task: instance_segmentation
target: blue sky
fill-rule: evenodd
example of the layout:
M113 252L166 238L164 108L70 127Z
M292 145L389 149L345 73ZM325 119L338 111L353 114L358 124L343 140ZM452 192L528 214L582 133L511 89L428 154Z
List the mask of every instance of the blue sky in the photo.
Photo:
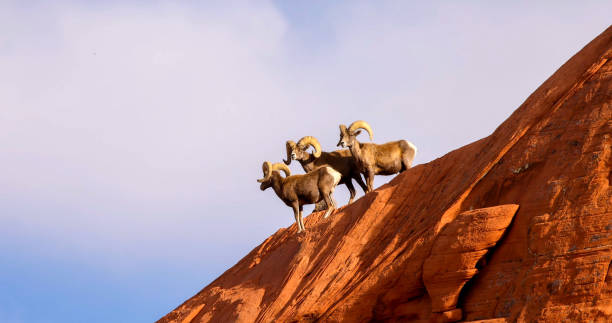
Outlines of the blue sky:
M293 224L292 212L271 191L261 192L255 180L260 177L263 160L280 161L284 156L284 141L310 135L318 137L326 151L335 149L339 124L365 119L373 126L375 143L407 138L419 147L416 163L424 163L491 133L538 85L609 24L610 5L597 2L517 2L500 6L485 2L441 2L420 4L403 1L226 2L170 1L0 1L0 163L4 171L0 173L0 322L153 322L201 289L276 230ZM340 205L348 201L348 192L342 187L335 194ZM295 174L302 172L298 165L290 165ZM377 187L390 178L376 178Z

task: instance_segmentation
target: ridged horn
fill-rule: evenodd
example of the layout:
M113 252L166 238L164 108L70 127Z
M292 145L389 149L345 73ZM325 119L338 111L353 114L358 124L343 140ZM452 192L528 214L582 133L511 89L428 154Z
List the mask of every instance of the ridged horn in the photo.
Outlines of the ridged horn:
M270 162L266 161L265 161L262 166L262 171L263 169L264 176L262 179L258 179L257 182L261 183L266 181L270 178L272 165Z
M362 120L358 120L360 121L356 121L351 124L348 129L351 133L358 129L363 129L367 131L371 140L373 140L373 133L371 128L369 124L366 122Z
M340 147L343 136L347 133L347 130L346 125L342 124L339 125L340 133L340 138L338 143L337 144L338 147L339 145Z
M291 172L288 166L283 163L275 163L271 165L270 172L277 170L282 171L284 172L286 177L291 175Z
M307 148L308 146L312 146L315 150L313 154L315 158L319 158L321 155L322 149L321 151L321 146L319 142L315 137L311 136L305 136L298 141L297 146Z
M296 143L290 140L289 139L286 143L287 160L283 159L283 161L286 165L290 165L291 161L291 153L293 149L296 145Z

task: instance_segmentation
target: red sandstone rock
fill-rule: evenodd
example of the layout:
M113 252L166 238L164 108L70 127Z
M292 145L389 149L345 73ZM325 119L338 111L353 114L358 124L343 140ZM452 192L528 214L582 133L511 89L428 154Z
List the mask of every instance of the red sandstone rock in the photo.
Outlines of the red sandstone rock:
M454 318L457 314L450 316L450 312L456 307L460 292L465 284L478 272L476 265L485 255L500 239L516 213L518 205L511 204L468 211L461 214L452 222L446 225L437 237L433 245L430 256L425 260L423 267L423 281L430 296L432 304L432 311L442 313Z
M564 65L542 85L491 135L426 164L419 165L399 175L389 183L323 220L320 212L305 218L306 234L296 235L295 225L278 231L208 286L158 322L336 322L465 320L487 322L541 321L612 322L612 187L612 28L608 28ZM470 231L470 223L460 225L463 212L506 204L521 205L501 239L489 236L487 231ZM450 267L431 259L446 251L437 244L444 239L457 258L449 257L448 264L455 263L465 267L469 274L451 279L448 286L436 285L432 272L452 272ZM454 309L446 310L450 303L442 299L452 294L458 296ZM445 236L447 229L457 233L457 242ZM468 260L460 257L478 249ZM464 279L470 279L463 287L456 284ZM446 286L448 295L439 294Z

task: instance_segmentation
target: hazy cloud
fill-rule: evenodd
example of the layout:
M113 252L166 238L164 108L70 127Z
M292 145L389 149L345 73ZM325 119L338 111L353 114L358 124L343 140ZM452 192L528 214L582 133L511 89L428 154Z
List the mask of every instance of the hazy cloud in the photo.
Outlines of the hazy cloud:
M190 269L188 285L197 290L274 231L293 222L291 212L271 191L261 192L255 180L260 177L262 160L281 161L286 140L314 134L326 150L333 150L338 138L338 124L363 119L372 123L376 143L405 138L419 146L418 164L490 134L529 94L573 54L609 25L609 11L595 3L493 5L489 3L416 5L405 2L344 2L331 5L316 1L309 10L284 3L260 2L209 3L164 1L143 3L63 1L53 3L0 1L0 190L0 249L10 261L16 253L64 262L100 266L106 275L124 277L168 271L153 287L168 288ZM347 190L339 189L335 198L343 205L348 199ZM301 173L298 163L293 163L293 172ZM176 304L156 310L160 314ZM377 186L389 179L376 178Z

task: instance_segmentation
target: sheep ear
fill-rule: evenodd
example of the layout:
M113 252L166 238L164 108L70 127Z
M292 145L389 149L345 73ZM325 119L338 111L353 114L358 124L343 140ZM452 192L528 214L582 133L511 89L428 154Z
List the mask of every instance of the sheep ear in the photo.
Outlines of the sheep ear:
M361 132L361 130L358 130L354 132L353 133L354 136L358 136Z

